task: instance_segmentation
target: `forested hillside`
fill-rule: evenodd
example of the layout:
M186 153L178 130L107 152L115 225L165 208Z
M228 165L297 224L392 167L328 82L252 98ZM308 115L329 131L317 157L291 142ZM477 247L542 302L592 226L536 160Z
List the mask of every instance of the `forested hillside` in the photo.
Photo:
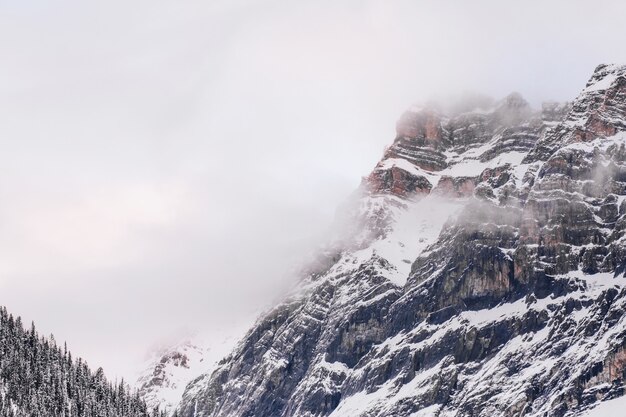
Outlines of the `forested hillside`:
M59 347L52 336L48 338L39 336L33 323L29 331L25 329L19 317L15 318L4 307L0 307L0 416L5 417L146 417L163 416L157 411L149 412L144 402L128 386L124 381L115 384L107 380L102 369L92 371L82 359L73 359L66 346Z

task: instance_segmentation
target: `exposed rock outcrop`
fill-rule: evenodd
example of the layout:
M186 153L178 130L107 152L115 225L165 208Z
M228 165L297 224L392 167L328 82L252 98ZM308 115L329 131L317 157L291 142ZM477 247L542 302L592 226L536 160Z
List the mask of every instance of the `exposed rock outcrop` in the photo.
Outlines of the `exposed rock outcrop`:
M336 255L321 269L303 279L300 290L261 318L239 345L212 374L202 376L188 386L179 410L180 416L191 417L436 416L477 417L572 416L601 400L622 395L626 381L626 246L624 239L626 220L626 66L599 66L578 98L571 104L548 103L536 112L516 93L486 109L449 114L433 108L414 108L403 115L398 124L396 138L362 186L362 191L351 215L360 231L334 249Z

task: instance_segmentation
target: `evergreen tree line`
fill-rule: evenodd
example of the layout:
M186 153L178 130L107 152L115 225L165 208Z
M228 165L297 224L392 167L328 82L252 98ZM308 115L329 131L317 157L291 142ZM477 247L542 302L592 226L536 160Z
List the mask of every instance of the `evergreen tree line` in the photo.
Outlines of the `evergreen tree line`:
M114 384L107 380L101 367L94 373L82 359L74 360L66 345L62 348L57 345L53 337L48 338L39 336L33 323L29 331L24 328L20 317L15 318L7 312L6 307L0 307L0 417L165 417L165 414L157 410L149 411L144 401L122 381Z

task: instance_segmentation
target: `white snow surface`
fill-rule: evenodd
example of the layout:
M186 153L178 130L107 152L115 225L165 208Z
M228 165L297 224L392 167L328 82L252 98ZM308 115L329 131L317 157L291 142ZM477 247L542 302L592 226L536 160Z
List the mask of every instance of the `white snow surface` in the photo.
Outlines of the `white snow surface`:
M441 171L429 171L416 166L405 159L399 158L391 158L383 160L376 168L378 170L384 170L396 167L405 171L415 176L421 176L427 179L433 187L437 186L440 179L445 176L450 177L474 177L478 176L486 169L499 167L509 164L512 166L519 166L524 158L527 154L526 152L513 151L502 153L487 161L481 161L480 158L484 153L493 147L499 138L488 143L469 150L460 155L454 152L447 152L446 155L449 166Z
M441 176L464 177L474 177L480 175L486 168L493 168L509 164L516 166L520 164L523 159L527 154L526 152L511 151L507 153L503 153L490 160L485 162L475 159L466 159L440 172Z
M586 87L583 91L583 93L586 93L605 90L611 87L617 78L621 75L620 72L621 69L622 75L626 66L615 64L606 66L608 67L603 70L607 73L605 75L593 83Z
M399 286L403 286L407 280L413 260L418 256L430 245L436 241L446 221L457 215L464 204L464 201L430 195L409 203L407 209L400 207L396 208L394 214L395 223L392 230L384 237L373 242L366 248L345 254L343 260L334 267L336 273L346 272L359 266L376 256L382 257L390 263L393 268L381 270L382 275Z
M418 176L424 176L432 183L437 181L440 176L438 172L431 171L423 169L413 164L407 160L402 158L389 158L382 161L377 167L377 169L385 170L390 169L393 167L396 167L408 172L413 175Z
M166 348L154 352L151 358L147 360L144 370L138 379L137 386L142 387L146 384L153 384L144 392L143 397L151 409L159 405L161 410L171 410L177 405L188 382L198 375L207 371L212 361L210 357L212 351L208 348L202 346L191 338L189 338ZM183 355L178 360L170 359L165 363L166 355ZM160 378L161 382L157 383L153 382L153 378ZM185 363L181 363L184 356ZM156 368L161 365L161 369Z
M204 374L210 374L215 368L219 361L230 353L244 334L253 324L252 317L230 326L225 326L207 333L196 333L187 336L173 344L159 347L153 350L144 364L143 371L139 374L135 387L140 390L148 384L147 389L141 393L150 409L157 407L170 413L174 411L180 402L187 384L196 378ZM160 379L158 383L154 378Z
M580 413L580 417L622 417L626 415L626 396L602 402L598 404L598 406L581 414Z

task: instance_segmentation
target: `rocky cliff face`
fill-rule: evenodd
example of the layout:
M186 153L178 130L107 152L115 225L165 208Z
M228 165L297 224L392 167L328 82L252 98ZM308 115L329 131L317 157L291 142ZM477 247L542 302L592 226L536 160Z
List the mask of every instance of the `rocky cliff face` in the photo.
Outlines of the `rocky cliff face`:
M212 373L201 376L188 386L178 410L181 416L399 416L512 416L574 416L601 401L622 395L626 377L626 254L624 238L626 215L626 67L599 66L578 98L571 104L546 103L539 112L532 110L519 94L512 94L493 106L453 115L433 108L411 108L398 122L396 138L365 182L348 218L354 219L354 233L340 242L303 282L299 291L259 319L239 345Z

